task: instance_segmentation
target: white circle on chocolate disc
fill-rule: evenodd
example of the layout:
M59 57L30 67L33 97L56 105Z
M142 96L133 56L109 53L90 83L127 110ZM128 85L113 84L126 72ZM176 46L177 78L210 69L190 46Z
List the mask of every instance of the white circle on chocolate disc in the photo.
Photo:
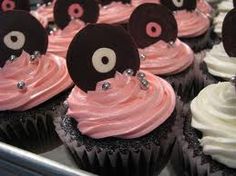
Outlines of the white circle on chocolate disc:
M116 56L115 51L109 48L98 48L94 53L92 57L92 63L94 68L100 73L106 73L110 71L115 67L116 63ZM104 57L107 60L105 64L103 61Z
M176 7L182 7L184 3L184 0L172 0L172 1Z
M9 48L13 50L18 50L22 48L23 48L23 47L25 43L25 36L22 32L16 31L12 31L10 32L6 35L5 35L3 40L5 45ZM13 39L14 37L14 41Z

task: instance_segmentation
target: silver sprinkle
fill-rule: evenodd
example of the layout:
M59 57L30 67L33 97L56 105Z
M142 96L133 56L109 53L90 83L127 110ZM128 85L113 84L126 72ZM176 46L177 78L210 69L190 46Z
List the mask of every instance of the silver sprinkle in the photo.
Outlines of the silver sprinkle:
M140 54L140 60L143 60L141 61L145 60L146 56L144 54Z
M232 85L236 87L236 75L232 77L231 77L230 81Z
M38 51L34 51L34 52L30 57L30 61L33 62L37 59L41 57L41 53Z
M102 85L102 90L106 91L107 90L111 88L111 84L108 82L104 82Z
M139 80L143 80L146 76L143 72L138 72L137 75L137 77Z
M141 82L141 86L140 84L141 88L141 89L146 90L149 88L149 83L146 79L142 79Z
M168 44L170 44L167 46L172 47L174 46L174 41L170 41Z
M21 90L23 90L27 87L26 86L25 82L21 80L21 82L20 80L17 84L17 88Z
M41 6L40 2L39 4L38 2L36 5L37 8Z
M125 72L125 74L129 76L133 76L134 75L134 71L131 69L126 69Z
M13 62L17 59L17 56L13 55L11 55L9 59L12 63Z
M48 6L52 5L52 3L50 2L48 2L47 5Z

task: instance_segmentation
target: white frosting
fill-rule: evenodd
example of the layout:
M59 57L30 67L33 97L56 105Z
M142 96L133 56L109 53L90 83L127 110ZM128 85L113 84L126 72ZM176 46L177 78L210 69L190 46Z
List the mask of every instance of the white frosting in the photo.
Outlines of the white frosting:
M213 24L214 22L215 28L216 29L214 29L217 34L221 35L222 31L223 22L225 17L227 14L226 12L220 12L214 19Z
M236 74L236 58L232 57L229 57L225 51L222 43L219 44L214 46L213 49L206 53L204 60L207 65L209 73L215 76L223 78L223 79L228 80L233 76Z
M231 83L227 82L221 82L223 83L213 84L203 89L196 98L192 101L191 105L192 117L192 126L202 132L203 136L200 142L203 148L203 152L207 155L209 155L215 160L231 168L236 168L236 92L235 88Z
M227 12L234 8L233 4L233 0L223 0L222 2L218 4L218 10L221 12Z

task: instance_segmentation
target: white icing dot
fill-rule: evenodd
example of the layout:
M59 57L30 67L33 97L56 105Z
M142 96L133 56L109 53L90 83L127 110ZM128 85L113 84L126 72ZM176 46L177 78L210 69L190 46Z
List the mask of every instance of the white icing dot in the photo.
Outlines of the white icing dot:
M109 48L98 48L94 53L92 57L92 62L93 66L96 70L97 71L101 73L106 73L110 71L115 67L116 63L116 56L115 51Z
M23 48L23 47L25 43L25 36L22 32L16 31L12 31L10 32L6 35L4 36L4 40L3 40L5 45L9 48L14 50L18 50L22 48Z

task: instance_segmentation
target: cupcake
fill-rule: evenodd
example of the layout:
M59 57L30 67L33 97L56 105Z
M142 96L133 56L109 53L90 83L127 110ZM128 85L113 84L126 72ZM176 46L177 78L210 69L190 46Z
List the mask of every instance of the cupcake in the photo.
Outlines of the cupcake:
M66 58L67 51L70 43L77 32L84 28L85 24L90 23L94 23L97 21L99 13L99 8L97 2L93 0L86 0L85 4L84 2L82 4L80 0L73 0L69 1L57 1L55 4L54 8L54 12L55 22L60 29L52 32L49 36L49 41L48 52L60 56L64 58Z
M193 84L194 77L193 70L194 55L193 52L189 46L177 39L177 33L178 33L176 21L171 11L164 6L159 4L150 3L146 3L136 8L132 14L129 21L128 28L131 35L134 39L136 44L139 48L139 53L141 61L141 65L140 66L141 70L149 71L154 74L162 77L166 79L174 88L177 93L182 99L186 101L191 97L190 95Z
M178 174L205 176L211 176L215 175L220 176L235 176L236 170L236 147L235 149L236 141L236 123L235 125L236 117L236 77L233 78L232 83L228 82L221 82L216 84L212 84L204 88L192 102L190 106L186 106L185 110L186 112L181 134L179 136L175 145L171 162Z
M204 76L211 80L215 82L221 81L228 80L233 76L236 74L236 58L235 60L236 54L235 42L234 40L236 36L234 32L236 28L235 22L236 18L236 9L232 9L227 15L223 23L223 30L222 43L219 44L214 46L213 49L206 53L206 55L202 62L200 66L200 69Z
M80 31L73 40L69 48L67 56L67 66L71 77L76 85L73 89L61 110L61 116L56 117L54 123L58 134L63 142L69 150L75 161L80 168L101 175L149 175L158 174L168 161L175 139L175 124L178 120L178 116L180 109L180 102L176 100L175 94L170 84L163 79L145 71L139 71L140 61L138 51L131 37L122 27L105 24L90 24Z
M60 105L68 94L67 90L72 84L66 66L65 59L52 54L46 53L48 41L48 37L46 31L36 19L27 12L26 11L9 11L0 15L0 38L1 43L0 48L0 53L1 57L0 64L0 133L0 139L4 142L28 150L38 152L44 151L49 147L51 147L59 141L53 127L53 118L56 113L56 107Z
M221 38L222 36L222 27L224 19L227 13L234 8L233 4L233 0L225 0L227 1L223 1L217 6L218 8L219 13L218 14L214 19L213 23L215 26L214 32L215 31Z
M100 9L98 21L98 23L114 24L118 24L123 26L125 29L127 26L128 20L135 7L136 6L132 5L130 0L112 1L106 1L100 0Z
M198 52L206 48L211 48L214 43L214 36L212 36L212 30L210 27L210 19L204 14L198 10L196 8L196 0L194 0L188 1L190 0L181 1L161 0L161 3L166 6L174 12L174 15L177 22L178 28L178 37L183 41L189 45L195 52Z

